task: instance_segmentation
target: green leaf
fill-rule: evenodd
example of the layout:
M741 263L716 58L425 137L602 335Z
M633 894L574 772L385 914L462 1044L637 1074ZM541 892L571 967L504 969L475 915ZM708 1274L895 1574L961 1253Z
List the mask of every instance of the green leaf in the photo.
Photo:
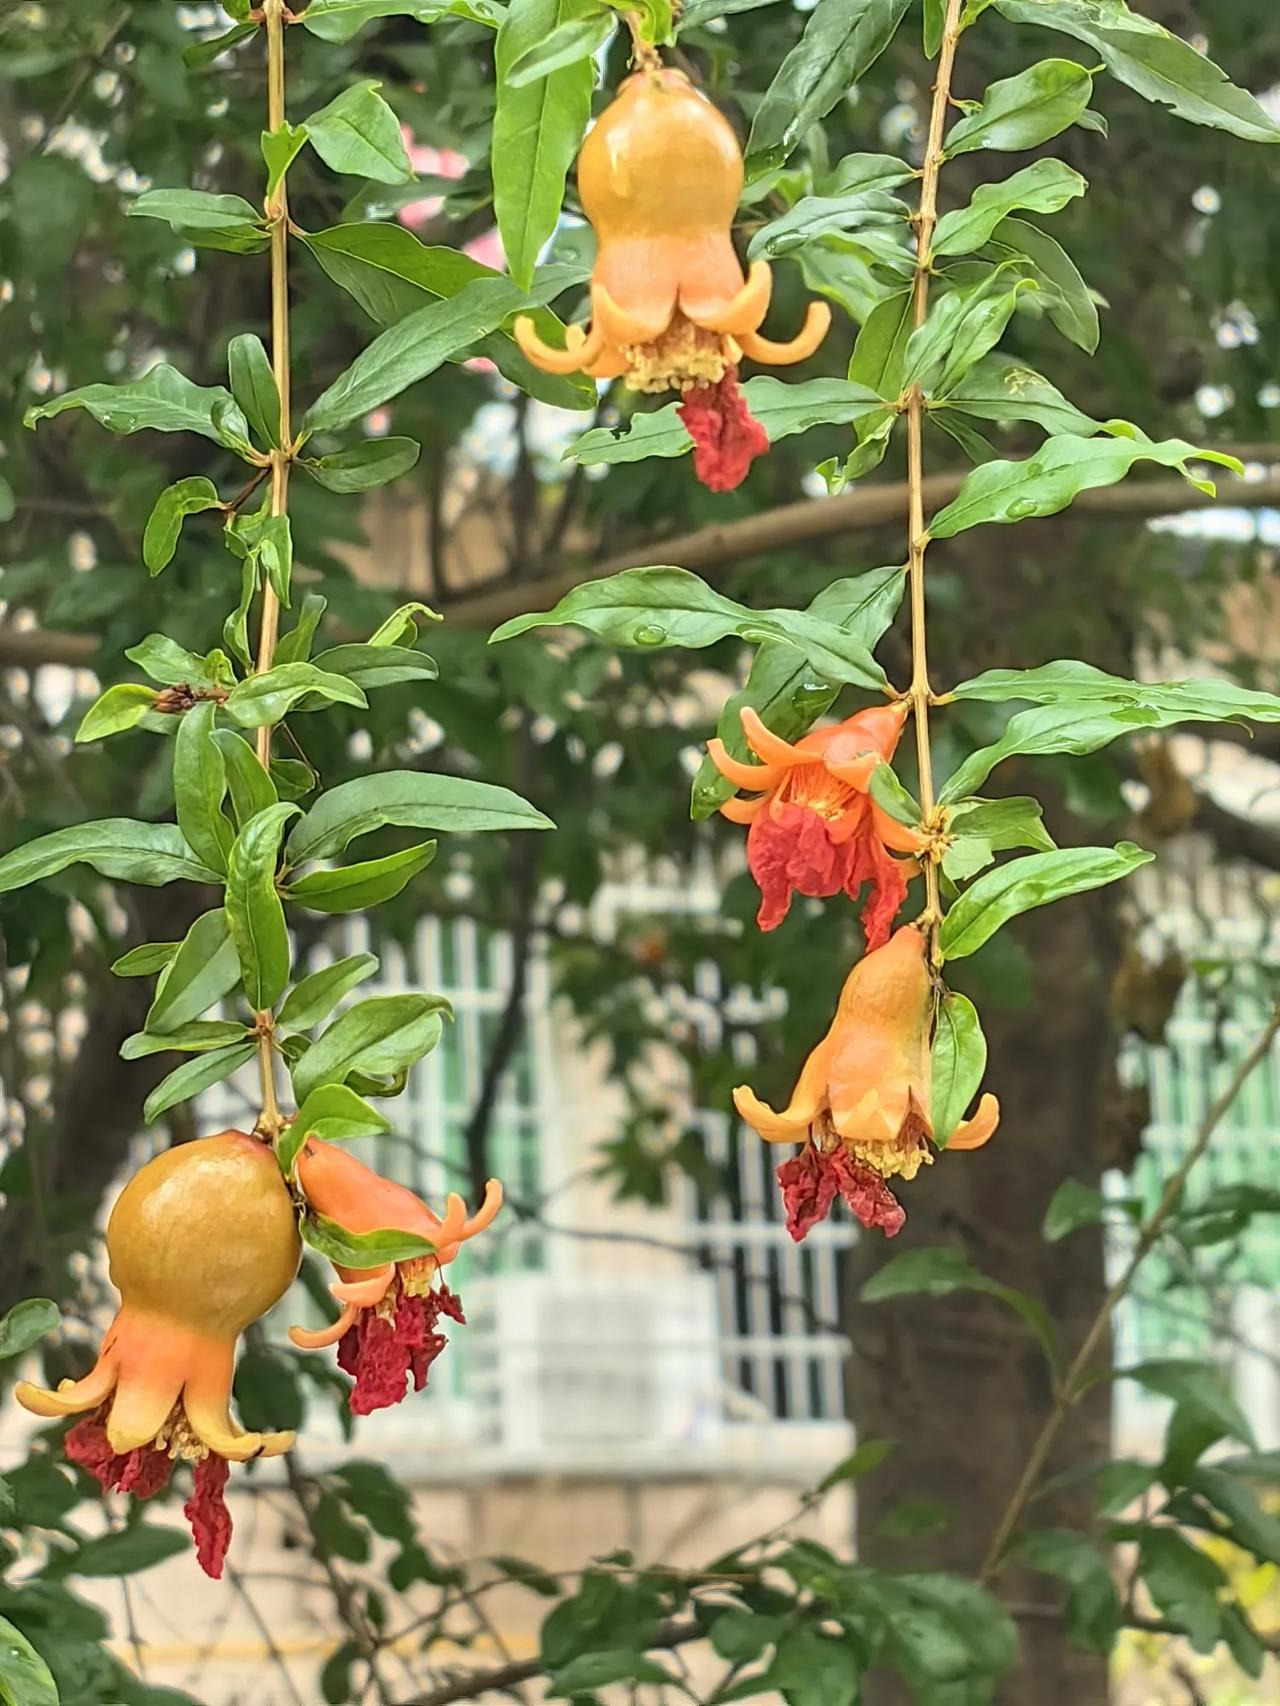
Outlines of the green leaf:
M879 397L864 385L834 379L819 379L789 384L766 376L756 376L747 382L742 391L752 414L765 429L771 443L821 424L849 425L872 417L883 408ZM670 404L660 409L633 414L625 432L608 427L589 430L564 452L565 457L586 466L632 462L655 457L683 456L692 448L692 440L677 414L678 404Z
M946 13L946 0L924 0L923 39L923 49L926 57L930 59L936 58L940 50L945 31Z
M142 551L144 563L152 576L159 574L171 561L175 553L185 517L190 514L220 507L218 493L212 482L203 476L195 476L180 480L164 490L156 501L145 528Z
M711 1644L718 1655L732 1664L741 1665L759 1657L782 1636L788 1626L782 1618L737 1608L729 1608L717 1613L710 1629Z
M441 616L422 601L414 600L401 605L379 625L368 641L369 647L408 647L415 643L418 636L420 623L436 623L443 620Z
M1091 355L1096 351L1101 337L1098 310L1090 291L1071 258L1055 239L1024 221L1007 217L992 235L992 249L999 258L1020 258L1029 261L1042 281L1053 288L1046 293L1045 310L1050 320L1066 338Z
M400 644L370 644L349 644L333 648L319 655L315 662L316 667L332 674L341 675L366 690L412 681L437 679L439 669L431 657Z
M110 969L114 975L124 977L154 975L163 971L173 959L179 947L178 942L142 944L128 951L114 962Z
M236 253L258 253L269 245L270 237L261 215L248 201L238 195L215 194L194 190L157 189L140 193L125 209L129 216L154 218L167 222L175 232L194 246Z
M188 1549L189 1542L186 1536L174 1528L149 1525L140 1522L119 1531L109 1532L81 1543L76 1552L57 1558L56 1574L95 1577L128 1576L158 1565Z
M810 243L830 237L847 237L868 229L898 230L905 248L909 208L897 197L875 189L839 195L804 196L785 213L761 227L753 236L748 247L748 259L775 258L792 253Z
M1077 1644L1104 1657L1110 1657L1122 1620L1122 1608L1109 1563L1086 1536L1065 1530L1041 1530L1024 1536L1018 1550L1032 1568L1057 1578L1068 1586L1065 1620L1068 1633Z
M610 38L617 26L617 17L607 9L568 19L555 27L543 42L527 48L506 72L506 84L512 88L523 88L566 66L571 66L582 60L591 60Z
M361 953L345 957L299 980L286 997L278 1015L279 1027L294 1029L308 1029L328 1015L343 997L377 971L380 962L374 954Z
M859 1443L853 1453L845 1458L823 1477L816 1490L820 1495L837 1485L858 1479L879 1467L896 1448L896 1440L871 1438ZM720 1644L716 1641L717 1651L722 1651ZM734 1655L721 1652L722 1656L730 1657Z
M981 103L951 127L944 144L947 158L982 149L1017 151L1037 147L1079 121L1092 97L1093 83L1089 71L1072 61L1054 58L1037 63L1012 78L995 83L986 90Z
M1162 1615L1185 1630L1192 1647L1198 1652L1211 1653L1221 1636L1223 1609L1222 1597L1229 1584L1221 1565L1173 1529L1143 1526L1138 1534L1140 1577Z
M194 1021L165 1033L138 1032L125 1039L119 1050L121 1059L132 1060L167 1051L197 1053L227 1046L244 1040L247 1034L245 1025L232 1021Z
M640 40L653 45L669 45L674 42L675 10L674 0L638 0L638 5L631 0L604 0L613 10L622 14L632 13L638 21Z
M380 439L371 439L319 459L301 459L299 464L320 484L329 490L341 493L359 493L388 484L413 468L418 462L421 446L414 440L402 436Z
M993 351L976 364L944 399L929 400L928 407L939 412L935 417L943 425L946 409L959 408L967 415L1003 423L1032 421L1050 435L1074 435L1086 437L1102 429L1100 423L1085 415L1042 375L1002 352Z
M401 893L411 880L431 863L435 856L437 842L430 841L377 859L335 869L315 871L288 884L283 890L285 898L315 912L337 914L361 911L379 905Z
M324 702L367 707L367 700L362 690L344 676L329 673L308 662L278 664L264 673L251 675L233 687L225 702L224 710L244 727L254 728L276 724L312 695Z
M616 645L651 650L659 646L705 647L734 633L748 642L784 641L803 653L814 668L838 681L878 689L885 685L885 675L864 644L834 624L794 610L752 610L733 602L687 571L666 566L626 570L613 576L579 585L548 612L524 614L503 624L489 639L492 645L538 627L575 624Z
M309 132L305 124L295 126L285 120L277 130L261 132L261 151L267 170L266 201L270 204L292 163L308 139Z
M870 152L856 152L842 157L819 183L821 193L828 196L849 194L873 190L888 191L919 176L917 169L899 157Z
M868 790L875 803L897 822L915 827L921 823L921 808L889 763L881 762L876 767L871 776Z
M227 871L227 861L235 835L231 824L220 809L227 792L226 766L222 751L213 738L217 708L213 701L205 700L192 707L181 719L174 745L173 778L177 822L184 838L203 863L221 876Z
M147 429L168 432L190 431L221 443L224 436L212 417L215 404L234 402L225 388L199 388L169 364L160 363L149 370L143 378L118 385L95 384L59 394L48 402L28 408L23 420L28 427L72 409L83 409L108 430L125 435Z
M565 1666L551 1673L548 1678L548 1698L572 1699L588 1690L622 1682L638 1684L671 1685L679 1680L669 1668L633 1650L616 1649L580 1655Z
M940 1001L932 1051L932 1090L931 1119L934 1143L944 1149L952 1134L963 1119L981 1084L987 1065L987 1046L976 1009L966 996L947 990Z
M1226 721L1240 717L1263 722L1280 721L1280 696L1243 687L1234 682L1209 676L1162 682L1148 682L1116 676L1079 660L1061 659L1026 670L993 669L959 684L951 693L954 698L995 703L1022 700L1048 705L1105 709L1104 700L1152 714L1177 712L1189 718Z
M1074 1178L1068 1178L1058 1187L1047 1209L1042 1231L1047 1242L1057 1242L1083 1227L1103 1224L1106 1216L1107 1202L1101 1191Z
M859 1296L864 1303L878 1303L909 1295L947 1296L959 1291L973 1291L994 1297L1019 1315L1039 1342L1052 1367L1056 1362L1057 1348L1055 1326L1041 1302L1016 1289L998 1284L972 1267L957 1250L947 1247L908 1249L893 1256L863 1284Z
M309 143L332 170L340 173L357 175L383 183L399 184L411 181L414 175L396 114L377 91L381 84L368 80L350 87L326 106L311 114L304 122Z
M168 686L184 685L199 689L205 689L228 683L231 679L230 663L222 652L213 651L201 659L162 634L152 634L125 651L125 656L139 665L152 680Z
M312 0L300 20L310 33L326 41L342 43L349 41L369 22L388 17L408 17L424 24L434 23L445 17L455 16L497 28L503 16L502 7L489 0L396 0Z
M246 999L256 1012L272 1008L288 984L290 968L290 949L282 902L276 887L276 866L285 825L298 814L298 806L281 802L255 815L237 836L229 857L225 905L228 925L238 955Z
M314 860L331 858L342 852L353 839L382 827L402 827L464 833L510 829L545 829L554 827L550 820L508 789L463 778L412 771L390 771L342 783L323 795L294 828L284 850L289 867Z
M227 647L247 670L254 669L254 659L249 647L248 618L260 582L260 559L256 553L249 553L242 565L240 595L236 609L223 623L223 638Z
M477 279L451 298L417 310L377 337L308 410L302 425L305 433L340 430L401 393L409 386L436 370L443 362L497 328L513 309L514 288L509 280L498 275Z
M1116 1378L1136 1381L1146 1389L1169 1399L1212 1433L1205 1446L1225 1437L1233 1438L1256 1450L1257 1442L1249 1419L1217 1370L1207 1363L1190 1359L1165 1358L1146 1361L1131 1368L1117 1371Z
M0 1360L7 1360L23 1355L44 1337L58 1328L61 1322L61 1314L56 1304L45 1298L32 1298L16 1303L0 1320Z
M1025 847L1050 853L1056 846L1044 827L1040 802L1028 796L1011 796L995 800L965 799L950 808L947 833L960 837L980 837L996 851Z
M792 645L772 640L758 647L745 688L725 702L716 729L730 756L747 762L751 757L741 725L740 710L748 705L755 709L768 727L782 739L795 742L834 704L839 685L814 671ZM895 618L905 590L906 577L904 569L895 566L832 582L812 600L808 613L843 627L871 651ZM708 758L704 757L691 789L691 815L696 821L709 817L736 791Z
M974 253L983 248L1006 217L1016 209L1025 209L1044 214L1056 212L1087 191L1086 179L1057 159L1041 159L1003 180L977 186L968 205L944 215L936 229L932 251L935 256L956 256Z
M276 1146L279 1165L287 1178L292 1177L297 1156L308 1136L314 1135L324 1141L342 1141L384 1134L391 1130L391 1122L345 1085L325 1084L310 1093Z
M242 828L259 812L275 804L278 798L275 786L247 740L230 730L215 731L214 739L224 758L233 811L238 827Z
M276 649L275 664L308 660L314 638L327 606L327 600L317 593L306 593L293 629L281 637Z
M512 277L521 288L529 289L538 256L560 219L566 177L589 121L594 72L590 58L576 59L526 87L513 87L508 79L514 66L561 27L594 11L594 0L512 0L498 33L495 51L496 99L491 154L495 214Z
M107 689L88 710L79 725L74 738L77 743L99 740L136 726L155 704L156 695L153 688L141 684L121 683Z
M240 983L239 963L222 906L197 917L162 976L151 1008L146 1017L145 1028L152 1033L180 1029L216 1005Z
M295 1094L301 1101L322 1084L344 1084L353 1073L394 1076L435 1048L442 1032L442 1015L452 1012L445 998L418 993L368 998L347 1010L317 1039L291 1070Z
M902 393L906 347L914 329L914 294L908 290L891 294L876 306L859 332L848 370L849 380L864 384L882 399L896 402Z
M115 818L71 826L24 843L0 858L0 894L52 877L78 863L87 864L102 876L153 887L180 880L215 882L218 875L198 860L175 826Z
M746 170L749 179L784 161L810 127L823 119L872 66L891 41L911 0L820 0L807 21L801 41L788 53L755 112L746 149Z
M278 448L280 444L280 398L270 359L260 338L252 334L241 334L231 339L228 348L228 367L231 392L251 427L267 445Z
M943 540L982 523L1014 523L1031 517L1056 515L1083 491L1117 483L1140 460L1178 469L1196 489L1214 495L1213 483L1193 477L1186 466L1190 460L1208 460L1240 472L1240 465L1230 456L1200 449L1178 438L1159 443L1143 439L1121 438L1089 439L1065 435L1049 439L1034 457L1025 461L995 461L971 471L956 499L932 519L929 536Z
M256 34L259 26L255 22L245 21L234 25L231 29L216 37L196 42L184 48L182 55L184 65L191 70L202 70L207 68L232 47Z
M21 1631L6 1618L0 1617L0 1701L5 1706L60 1706L60 1696L53 1676L43 1659Z
M253 1058L257 1045L251 1041L198 1055L182 1064L162 1080L147 1099L143 1111L144 1124L151 1125L172 1107L195 1097L214 1084L224 1080Z
M1150 19L1133 12L1122 0L1055 0L1048 6L1041 0L993 0L998 13L1014 23L1037 24L1060 31L1086 43L1098 53L1113 76L1149 100L1169 106L1184 120L1228 132L1250 142L1280 142L1280 128L1251 95L1233 85L1213 60Z
M903 381L905 385L918 385L931 396L945 397L1001 338L1015 310L1020 292L1035 288L1031 281L1020 279L998 291L998 276L993 275L973 293L951 292L935 304L925 323L912 333L906 345Z
M945 959L956 959L974 953L1009 920L1037 907L1120 880L1154 859L1154 855L1126 841L1113 848L1070 848L1016 859L981 877L953 904L940 929L939 944Z
M432 1254L435 1248L428 1239L412 1233L386 1229L359 1234L350 1232L337 1222L309 1208L300 1220L299 1229L304 1243L336 1264L358 1270L371 1269Z

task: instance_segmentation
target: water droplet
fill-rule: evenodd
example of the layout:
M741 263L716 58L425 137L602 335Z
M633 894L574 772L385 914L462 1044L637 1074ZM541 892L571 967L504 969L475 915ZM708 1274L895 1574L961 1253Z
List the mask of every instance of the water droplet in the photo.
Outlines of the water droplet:
M746 644L758 645L766 643L770 637L768 633L760 629L748 627L741 630L741 638Z
M1027 518L1037 513L1038 506L1034 500L1027 498L1021 498L1014 501L1007 506L1006 515L1010 520L1015 521Z
M632 644L643 647L653 647L662 645L667 637L667 630L662 626L655 624L640 624L632 633Z

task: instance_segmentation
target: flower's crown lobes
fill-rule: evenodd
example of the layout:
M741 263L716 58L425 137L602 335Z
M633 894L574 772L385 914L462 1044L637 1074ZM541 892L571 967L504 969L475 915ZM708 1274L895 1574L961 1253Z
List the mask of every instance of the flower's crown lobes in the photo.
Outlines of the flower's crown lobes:
M295 1278L301 1251L294 1209L271 1149L244 1132L229 1130L164 1152L145 1164L126 1186L110 1215L106 1237L111 1277L125 1305L196 1327L207 1334L233 1340L278 1301Z
M676 69L642 70L628 79L585 139L578 163L578 187L584 211L602 243L611 239L651 235L664 238L709 231L729 232L745 180L738 141L728 119Z

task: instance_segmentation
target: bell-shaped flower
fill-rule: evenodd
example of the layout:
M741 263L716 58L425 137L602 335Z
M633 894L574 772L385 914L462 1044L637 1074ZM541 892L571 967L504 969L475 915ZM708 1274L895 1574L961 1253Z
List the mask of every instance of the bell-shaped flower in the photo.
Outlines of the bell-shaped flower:
M877 766L893 757L908 712L905 700L857 713L837 725L813 731L793 745L770 732L752 707L743 706L740 722L757 764L733 759L718 738L707 743L712 762L728 781L759 796L749 800L730 798L719 810L732 821L748 825L747 860L762 895L757 921L762 930L772 930L786 917L793 893L825 898L843 891L853 900L870 883L862 921L869 950L884 945L916 869L914 861L894 859L891 852L918 853L926 844L923 834L896 821L869 796L870 779Z
M296 1214L271 1148L243 1132L228 1131L168 1150L147 1163L125 1187L110 1216L106 1239L112 1280L122 1300L91 1373L52 1391L21 1382L14 1395L26 1409L47 1419L92 1412L66 1434L66 1455L110 1489L148 1498L166 1486L176 1459L193 1464L195 1488L183 1511L192 1526L200 1565L218 1579L231 1535L231 1519L223 1497L229 1463L278 1455L292 1445L293 1433L247 1433L230 1416L230 1402L238 1337L277 1302L295 1279L300 1253Z
M769 441L738 389L737 368L743 356L765 365L793 364L813 354L829 329L831 314L826 303L811 303L801 332L789 343L776 343L759 334L773 288L769 263L757 260L745 276L730 233L744 183L743 161L736 136L725 117L675 69L651 66L631 75L588 134L579 156L578 185L582 206L597 238L589 329L569 327L565 349L549 347L537 334L531 316L516 319L514 333L527 358L545 371L624 379L629 388L647 392L676 391L682 394L681 417L694 442L696 476L714 491L736 487Z
M935 1001L923 934L911 925L901 927L886 945L864 956L846 979L832 1027L807 1059L789 1106L777 1113L744 1085L733 1092L738 1113L766 1142L803 1144L801 1152L778 1169L790 1233L797 1242L826 1215L839 1194L863 1226L896 1235L906 1217L887 1181L914 1178L922 1166L933 1162L931 1039ZM996 1130L1000 1111L995 1096L983 1094L973 1118L963 1122L945 1139L947 1149L970 1150L983 1146Z
M460 1302L443 1281L443 1268L455 1259L462 1244L491 1224L503 1202L501 1184L488 1180L483 1206L469 1218L462 1198L450 1193L442 1219L407 1187L385 1179L344 1149L309 1135L297 1156L296 1179L310 1207L347 1233L357 1237L380 1232L408 1234L431 1245L431 1252L361 1270L336 1263L340 1278L329 1288L343 1307L337 1321L322 1330L291 1329L290 1338L301 1349L320 1349L337 1343L339 1366L355 1380L349 1403L353 1414L367 1414L403 1400L410 1378L415 1392L425 1387L430 1367L448 1341L437 1329L442 1317L465 1323Z

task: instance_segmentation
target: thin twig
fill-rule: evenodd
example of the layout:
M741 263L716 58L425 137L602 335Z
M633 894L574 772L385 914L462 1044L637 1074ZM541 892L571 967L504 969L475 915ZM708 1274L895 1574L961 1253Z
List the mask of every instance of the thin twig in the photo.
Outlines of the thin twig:
M1232 1076L1226 1089L1208 1111L1183 1162L1169 1179L1156 1209L1142 1227L1126 1267L1106 1295L1060 1385L1054 1403L1036 1439L1020 1477L994 1533L979 1574L979 1581L987 1586L997 1572L1009 1542L1033 1494L1053 1446L1069 1412L1078 1399L1093 1356L1105 1337L1114 1309L1126 1297L1139 1267L1158 1241L1181 1200L1189 1177L1208 1147L1214 1133L1250 1076L1269 1054L1280 1029L1280 1005Z
M243 1603L283 1682L296 1706L307 1706L292 1679L286 1660L244 1579L228 1561L224 1567L229 1584Z

